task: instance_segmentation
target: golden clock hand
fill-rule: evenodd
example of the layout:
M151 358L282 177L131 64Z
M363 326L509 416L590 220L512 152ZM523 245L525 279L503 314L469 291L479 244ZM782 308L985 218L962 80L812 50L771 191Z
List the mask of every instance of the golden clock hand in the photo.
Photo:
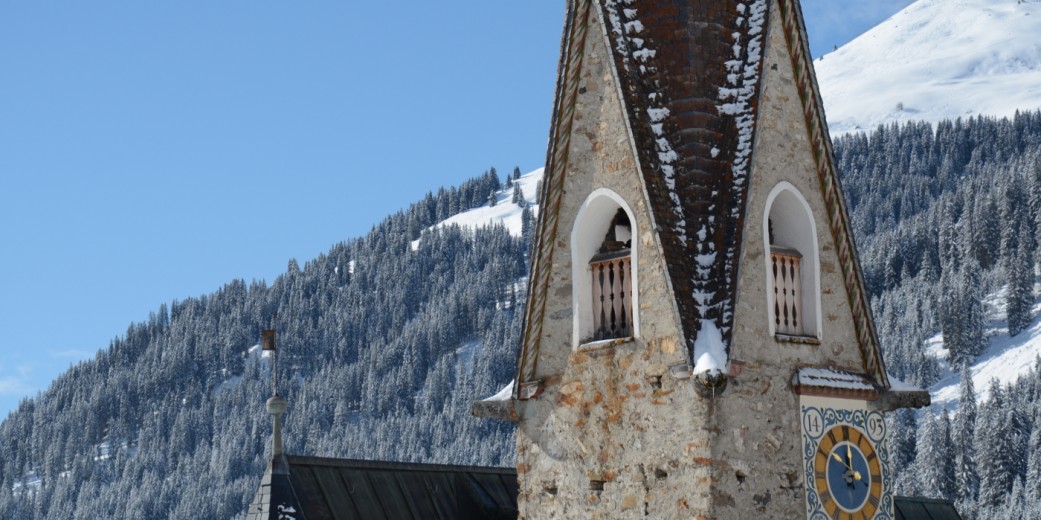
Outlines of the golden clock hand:
M837 461L844 465L849 470L849 466L837 453L833 452L832 451L832 457Z

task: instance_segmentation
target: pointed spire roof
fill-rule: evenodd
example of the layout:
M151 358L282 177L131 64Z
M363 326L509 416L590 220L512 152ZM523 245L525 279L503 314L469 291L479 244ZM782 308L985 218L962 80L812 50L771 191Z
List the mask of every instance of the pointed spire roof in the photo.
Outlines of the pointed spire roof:
M619 88L639 173L645 185L652 221L664 256L684 338L694 365L700 336L719 336L729 352L733 324L738 265L757 122L763 51L772 3L777 2L788 50L791 55L830 227L839 253L866 371L888 387L866 301L835 168L797 0L570 0L567 11L542 200L543 204L533 257L525 333L518 361L519 382L534 380L565 175L571 131L586 38L604 38L612 59L612 71Z

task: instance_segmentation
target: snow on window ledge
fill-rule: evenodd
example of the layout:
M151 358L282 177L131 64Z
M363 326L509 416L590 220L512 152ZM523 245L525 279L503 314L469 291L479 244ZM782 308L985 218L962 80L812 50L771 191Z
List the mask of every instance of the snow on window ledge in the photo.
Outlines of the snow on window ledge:
M591 353L611 349L620 345L635 342L635 337L629 336L630 337L618 338L613 338L595 341L590 341L582 343L576 348L576 352Z
M813 345L820 345L821 343L820 339L814 336L792 335L778 333L774 335L774 339L778 342L783 343L791 343Z

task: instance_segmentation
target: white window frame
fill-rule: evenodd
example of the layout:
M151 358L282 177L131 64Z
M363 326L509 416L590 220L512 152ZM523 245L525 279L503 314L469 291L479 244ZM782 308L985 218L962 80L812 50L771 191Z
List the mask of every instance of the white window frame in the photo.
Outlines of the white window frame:
M600 188L593 191L582 204L577 213L570 237L571 248L573 329L572 347L576 348L594 334L592 295L592 272L590 266L590 261L599 249L619 207L627 214L632 230L631 249L632 319L633 337L638 337L640 333L639 305L638 242L637 220L630 206L618 193L606 188Z
M822 320L820 278L820 266L818 236L812 210L806 199L796 187L787 181L781 181L769 192L764 209L762 227L769 333L776 336L774 310L775 299L773 292L774 282L771 263L771 245L775 245L796 250L802 255L800 265L802 316L802 336L822 339ZM770 222L772 218L775 244L770 243Z

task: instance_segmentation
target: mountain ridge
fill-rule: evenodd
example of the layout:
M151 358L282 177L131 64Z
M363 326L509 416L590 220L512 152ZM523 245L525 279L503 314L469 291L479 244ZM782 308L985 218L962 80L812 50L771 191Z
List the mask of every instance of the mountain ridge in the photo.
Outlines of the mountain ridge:
M925 120L935 124L942 120L978 116L1012 117L1016 110L1034 110L1041 107L1041 42L1035 36L1041 33L1041 2L1016 0L918 0L873 28L834 51L817 58L814 63L831 135L872 130L880 124Z

